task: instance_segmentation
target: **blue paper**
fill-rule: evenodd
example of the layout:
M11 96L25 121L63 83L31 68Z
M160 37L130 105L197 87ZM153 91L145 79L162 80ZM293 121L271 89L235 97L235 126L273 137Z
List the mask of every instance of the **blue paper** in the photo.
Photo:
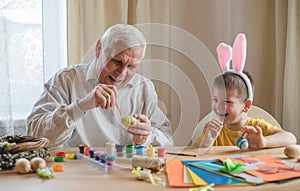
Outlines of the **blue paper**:
M230 184L242 184L246 183L244 181L229 177L225 175L218 174L199 168L188 164L198 162L202 163L199 161L182 161L183 164L190 169L201 178L206 182L209 184L214 183L215 185ZM205 163L204 161L203 163Z
M196 167L202 168L212 172L212 173L223 174L225 173L221 171L222 165L217 164L215 163L219 160L216 159L211 160L199 161L191 162L188 164L193 165ZM261 184L264 183L264 179L251 175L247 173L234 173L230 175L244 179L245 181L246 182L257 185L257 184Z

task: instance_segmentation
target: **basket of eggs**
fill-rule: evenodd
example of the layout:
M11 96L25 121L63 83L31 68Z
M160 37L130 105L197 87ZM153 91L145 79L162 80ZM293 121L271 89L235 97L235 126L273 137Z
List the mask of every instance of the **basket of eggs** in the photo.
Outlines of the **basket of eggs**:
M41 137L21 136L17 135L15 136L5 135L7 136L0 137L0 171L5 170L10 170L14 168L15 163L17 159L24 158L30 160L36 157L45 158L51 156L49 155L47 147L49 142L47 138Z

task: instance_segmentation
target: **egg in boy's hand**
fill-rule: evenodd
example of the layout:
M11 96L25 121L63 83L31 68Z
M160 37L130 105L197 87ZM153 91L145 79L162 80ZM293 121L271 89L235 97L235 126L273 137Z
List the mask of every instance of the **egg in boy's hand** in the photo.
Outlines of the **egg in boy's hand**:
M133 123L137 121L137 119L132 116L124 116L121 121L122 124L126 127L128 127Z

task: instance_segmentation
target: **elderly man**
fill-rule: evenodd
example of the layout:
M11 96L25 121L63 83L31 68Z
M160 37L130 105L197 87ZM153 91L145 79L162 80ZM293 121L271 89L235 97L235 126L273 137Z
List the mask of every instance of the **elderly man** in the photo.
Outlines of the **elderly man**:
M60 147L74 147L83 144L91 146L104 146L106 142L111 142L117 144L124 144L172 146L171 129L170 122L162 112L157 105L157 95L153 83L148 79L136 73L146 51L146 41L143 35L138 29L133 26L124 24L118 24L109 28L102 37L96 44L96 57L92 62L68 67L59 72L44 85L44 89L41 96L34 106L32 112L27 119L28 125L28 135L35 136L42 136L48 138L50 142L49 146L53 148ZM122 115L131 115L139 119L127 128L121 125L121 119L122 117L115 107L119 105Z

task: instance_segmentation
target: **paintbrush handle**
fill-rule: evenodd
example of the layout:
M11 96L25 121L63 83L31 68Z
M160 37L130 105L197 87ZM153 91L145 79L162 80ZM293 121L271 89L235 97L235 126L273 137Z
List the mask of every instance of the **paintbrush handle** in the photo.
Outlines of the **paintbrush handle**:
M176 152L168 152L168 151L165 153L172 155L186 156L197 157L197 154L191 154Z
M118 103L116 103L116 107L120 115L122 116L122 114L119 107Z

